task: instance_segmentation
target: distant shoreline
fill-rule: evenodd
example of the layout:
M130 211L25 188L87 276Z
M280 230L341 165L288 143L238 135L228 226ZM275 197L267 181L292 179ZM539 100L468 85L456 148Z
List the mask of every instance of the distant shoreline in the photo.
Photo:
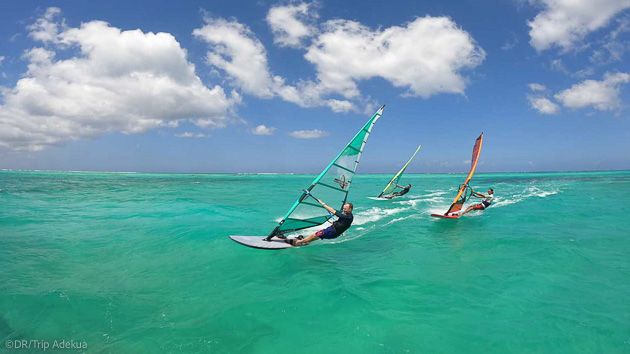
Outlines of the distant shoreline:
M320 172L304 173L267 172L149 172L127 171L87 171L75 170L71 171L55 170L29 170L7 169L0 169L0 172L45 172L68 173L92 173L115 174L151 174L182 175L315 175ZM630 169L616 169L614 170L578 170L556 171L506 171L484 172L478 172L474 175L506 174L504 173L584 173L607 172L630 172ZM467 170L460 172L435 172L417 173L407 172L406 175L451 175L466 174ZM386 172L356 173L362 175L384 175L391 174L394 172L388 171Z

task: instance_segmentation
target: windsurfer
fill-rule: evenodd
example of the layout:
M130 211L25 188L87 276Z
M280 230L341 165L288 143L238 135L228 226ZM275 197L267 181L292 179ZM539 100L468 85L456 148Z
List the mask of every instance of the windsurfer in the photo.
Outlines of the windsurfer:
M409 184L405 187L404 187L397 184L395 185L397 186L395 187L403 189L399 192L395 192L393 193L389 196L385 196L384 198L391 199L398 196L402 196L408 193L411 187L411 184Z
M471 206L468 207L465 211L458 214L460 217L469 212L473 210L484 210L491 205L492 202L494 197L494 190L491 188L488 189L488 195L476 192L473 190L471 193L471 195L478 198L482 198L483 200L481 203Z
M331 224L332 226L314 233L305 238L300 236L296 239L287 239L284 241L295 246L301 246L308 245L311 241L319 239L335 239L348 229L351 225L353 221L353 203L347 203L343 205L343 210L339 211L327 205L322 200L318 199L316 200L327 210L339 218Z

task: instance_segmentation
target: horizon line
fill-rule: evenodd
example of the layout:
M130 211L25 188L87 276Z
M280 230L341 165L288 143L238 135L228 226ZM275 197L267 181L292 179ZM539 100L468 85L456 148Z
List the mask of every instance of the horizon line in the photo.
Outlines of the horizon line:
M18 169L0 169L0 171L23 172L55 172L78 173L92 173L147 174L164 174L197 175L214 175L218 174L223 175L310 175L319 174L316 172L308 173L286 172L152 172L130 171L109 171L87 170L42 170L30 169L26 170ZM478 172L474 175L490 174L513 173L550 173L605 172L617 172L630 171L630 169L609 169L605 170L555 170L533 171L508 171ZM432 172L404 173L407 175L434 175L441 174L446 175L465 174L468 172ZM373 175L392 174L392 172L373 172L369 173L359 173L363 175Z

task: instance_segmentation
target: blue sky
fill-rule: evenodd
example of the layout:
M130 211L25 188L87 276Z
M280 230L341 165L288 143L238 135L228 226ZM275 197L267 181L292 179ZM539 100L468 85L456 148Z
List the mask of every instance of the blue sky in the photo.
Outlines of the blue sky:
M629 68L630 30L630 1L626 0L483 0L429 2L410 1L226 2L115 1L103 2L65 1L2 2L0 13L0 169L24 169L165 172L276 172L317 173L327 164L381 104L387 104L382 118L376 125L364 153L358 173L394 173L421 143L423 147L407 172L466 172L474 140L482 131L486 134L478 172L630 169Z

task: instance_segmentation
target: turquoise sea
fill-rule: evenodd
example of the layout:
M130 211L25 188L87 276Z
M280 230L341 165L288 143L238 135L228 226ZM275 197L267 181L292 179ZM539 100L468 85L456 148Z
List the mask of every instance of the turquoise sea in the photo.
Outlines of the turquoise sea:
M630 171L551 173L503 173L475 175L470 185L482 192L493 186L496 194L494 206L483 212L473 212L458 220L437 220L428 214L446 210L465 175L404 175L402 182L414 185L405 198L379 202L366 197L377 195L391 175L368 175L358 173L348 199L355 204L355 225L340 239L282 251L248 249L228 239L228 234L267 235L315 175L205 175L0 171L0 352L43 352L39 349L5 349L5 341L25 340L86 342L87 350L69 349L62 352L116 353L197 352L237 353L630 353Z

